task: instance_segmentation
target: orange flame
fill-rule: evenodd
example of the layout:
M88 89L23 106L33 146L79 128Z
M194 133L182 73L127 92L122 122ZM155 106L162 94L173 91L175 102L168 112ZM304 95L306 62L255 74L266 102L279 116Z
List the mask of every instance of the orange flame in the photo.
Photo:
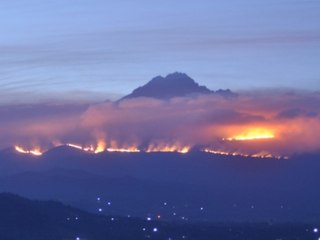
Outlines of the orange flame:
M72 147L80 150L84 150L82 146L80 145L73 144L69 143L65 144L70 147Z
M184 153L188 153L190 149L190 146L186 146L172 145L158 145L150 144L147 149L146 152L173 152Z
M42 154L42 153L39 148L37 148L30 150L26 150L23 148L19 146L15 146L15 150L18 152L25 154L31 154L37 156L43 155Z
M134 147L129 147L131 148L107 148L106 150L109 152L128 152L126 153L133 152L140 152L140 150Z
M98 153L102 152L106 150L106 145L105 141L101 140L99 140L96 148L94 151L94 153Z
M105 151L112 152L140 152L140 151L137 147L133 146L125 147L118 147L116 143L113 141L111 142L111 146L109 147L107 147L107 145L105 141L103 140L99 140L95 148L93 145L92 145L84 147L80 145L68 143L67 146L71 147L88 152L97 154Z
M258 153L252 154L247 154L239 152L229 152L217 150L209 149L206 148L206 149L201 150L204 152L213 154L231 156L237 156L255 158L266 158L283 159L290 159L286 156L284 156L272 155L271 153L264 151Z
M273 130L264 128L249 128L239 134L234 135L234 136L223 139L223 140L234 141L241 141L254 140L271 139L275 138L275 134L274 134Z

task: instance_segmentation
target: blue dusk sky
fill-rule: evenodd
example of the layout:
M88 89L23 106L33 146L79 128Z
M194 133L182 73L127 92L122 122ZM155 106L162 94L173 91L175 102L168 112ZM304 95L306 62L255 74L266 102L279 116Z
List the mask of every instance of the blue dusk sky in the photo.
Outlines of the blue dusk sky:
M128 93L157 75L165 75L176 71L185 72L198 82L212 89L229 88L235 91L270 88L293 88L311 90L320 90L320 1L314 0L241 0L216 1L208 0L169 0L155 1L139 0L133 1L121 0L0 0L0 103L27 102L42 101L50 99L83 100L94 100L115 99Z

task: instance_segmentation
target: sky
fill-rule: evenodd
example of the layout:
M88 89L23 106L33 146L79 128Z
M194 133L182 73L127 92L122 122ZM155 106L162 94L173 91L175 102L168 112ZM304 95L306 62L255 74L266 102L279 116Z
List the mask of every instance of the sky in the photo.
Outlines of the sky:
M58 101L101 101L107 99L115 100L158 75L165 75L176 71L185 72L198 82L212 89L229 88L235 91L282 88L289 89L320 90L320 2L315 0L274 0L264 1L250 0L236 1L186 0L138 1L120 0L1 0L0 5L0 104Z
M98 147L102 141L103 147L161 149L172 146L191 149L196 146L206 146L220 151L269 154L284 156L305 152L320 152L318 137L320 133L320 2L311 0L271 0L267 1L247 0L240 1L178 0L149 1L145 0L130 1L82 0L1 0L0 8L0 149L14 145L45 150L61 144L74 143ZM234 98L226 98L212 94L207 96L177 97L167 100L159 100L148 98L129 99L116 103L108 100L116 100L159 75L165 76L176 71L186 73L197 82L213 90L228 88L239 94ZM253 143L237 142L236 138L272 136L272 140Z

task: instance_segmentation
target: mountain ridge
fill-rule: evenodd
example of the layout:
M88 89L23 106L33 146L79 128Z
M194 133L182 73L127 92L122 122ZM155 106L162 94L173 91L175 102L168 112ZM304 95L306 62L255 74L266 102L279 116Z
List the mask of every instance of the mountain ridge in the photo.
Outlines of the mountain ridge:
M228 89L224 90L220 89L216 91L211 90L205 86L199 84L193 79L184 73L178 72L173 73L169 74L165 77L159 76L161 75L155 77L148 82L146 84L135 89L129 94L118 100L121 101L127 99L142 97L147 97L165 100L175 97L186 97L202 95L208 95L213 94L220 95L224 97L232 97L237 95Z

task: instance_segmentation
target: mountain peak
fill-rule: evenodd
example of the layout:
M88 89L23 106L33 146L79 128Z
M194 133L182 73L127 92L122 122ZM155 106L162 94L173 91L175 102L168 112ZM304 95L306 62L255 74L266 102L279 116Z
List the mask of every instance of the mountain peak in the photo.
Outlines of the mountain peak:
M148 97L166 100L175 97L181 97L215 93L216 92L212 91L205 86L202 86L197 83L190 77L187 74L179 72L175 72L167 75L166 77L158 76L152 79L146 84L142 86L137 88L130 94L122 98L121 100L134 98L141 97ZM222 95L227 94L232 94L230 90L221 90L216 93Z
M163 87L187 87L185 86L194 87L199 87L199 84L198 84L191 78L186 74L184 73L174 72L176 73L168 74L166 77L158 76L154 78L145 85L143 86L148 87L154 85L160 86Z

